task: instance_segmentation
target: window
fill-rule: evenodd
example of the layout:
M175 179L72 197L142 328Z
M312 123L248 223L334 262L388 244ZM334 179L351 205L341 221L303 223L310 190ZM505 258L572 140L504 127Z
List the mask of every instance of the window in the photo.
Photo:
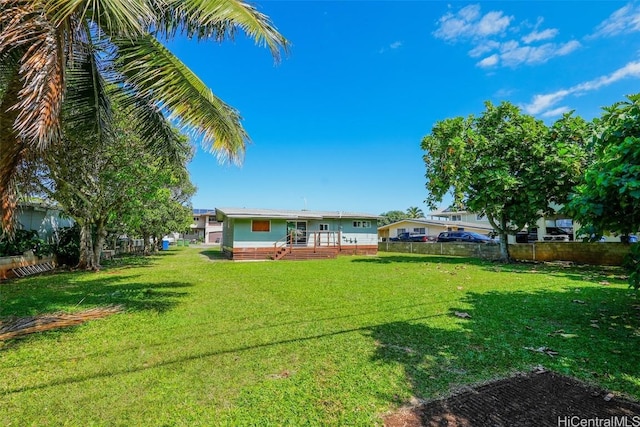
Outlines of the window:
M269 232L270 230L270 221L268 220L253 220L252 223L252 232Z
M426 234L426 228L422 227L423 228L413 228L413 232L420 234Z
M215 216L209 216L208 219L208 224L216 224L217 222Z
M451 221L461 221L462 219L461 215L452 215L451 217Z
M482 221L485 220L486 217L485 216L481 214L477 214L476 216L476 220L478 221Z
M322 224L319 224L319 230L322 231L328 231L329 229L329 224L324 223L320 223Z
M398 228L400 229L397 229L396 234L397 232L397 235L402 233L406 233L406 229L402 228Z
M201 217L193 217L193 221L195 222L199 222L200 218Z
M353 221L353 227L356 228L370 228L371 226L371 222L369 221Z

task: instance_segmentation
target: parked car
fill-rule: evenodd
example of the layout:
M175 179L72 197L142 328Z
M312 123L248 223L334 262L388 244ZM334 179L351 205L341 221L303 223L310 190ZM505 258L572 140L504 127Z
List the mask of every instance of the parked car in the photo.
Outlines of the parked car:
M426 234L422 234L407 232L402 232L404 233L399 233L397 237L389 238L390 241L413 242L427 242L431 240Z
M565 229L558 227L546 227L545 232L546 233L542 236L542 240L549 241L569 241L573 240L573 236L571 232ZM532 226L528 231L524 230L520 232L516 235L516 243L524 243L537 241L539 240L538 233L538 228Z
M638 237L635 235L631 235L625 236L621 235L620 237L620 241L623 243L637 243L638 241Z
M483 243L496 243L496 241L485 235L480 234L475 232L463 231L451 231L449 232L444 232L440 233L437 239L437 242L460 242Z

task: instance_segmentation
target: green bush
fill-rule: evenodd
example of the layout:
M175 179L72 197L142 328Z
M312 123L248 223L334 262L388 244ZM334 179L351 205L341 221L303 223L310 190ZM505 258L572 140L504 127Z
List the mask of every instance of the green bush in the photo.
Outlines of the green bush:
M630 287L632 287L637 290L640 289L640 244L632 244L628 254L625 258L623 266L629 273L629 279L628 279Z
M33 251L34 254L40 257L48 255L54 252L52 246L39 237L37 232L33 230L17 230L13 238L3 235L0 239L0 256L14 256L21 255L28 251Z
M60 265L67 265L72 266L78 264L80 255L80 230L76 223L73 227L64 228L58 231L58 242L54 248L54 252Z

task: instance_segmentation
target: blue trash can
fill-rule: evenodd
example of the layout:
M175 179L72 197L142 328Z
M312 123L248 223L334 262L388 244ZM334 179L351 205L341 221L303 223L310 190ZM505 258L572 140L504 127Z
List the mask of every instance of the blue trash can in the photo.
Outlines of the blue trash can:
M169 249L169 240L167 239L163 239L162 242L162 250L166 251L167 250Z

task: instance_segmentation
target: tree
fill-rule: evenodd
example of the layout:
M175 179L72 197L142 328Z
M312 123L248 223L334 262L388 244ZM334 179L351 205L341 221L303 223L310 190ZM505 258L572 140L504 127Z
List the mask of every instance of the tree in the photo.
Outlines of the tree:
M583 181L576 188L564 210L587 229L591 229L598 239L605 231L623 235L623 240L631 234L640 231L640 93L626 97L629 101L621 102L605 108L602 117L596 120L594 138L595 161L587 167Z
M391 210L393 211L384 212L380 214L381 219L379 221L379 225L382 226L390 224L407 218L407 214L405 212L398 210Z
M266 45L277 60L282 49L287 50L288 42L275 28L267 17L248 4L238 0L149 0L114 2L103 0L0 0L0 144L0 208L2 228L9 230L12 224L16 205L16 182L26 160L31 160L49 149L60 150L63 142L62 110L65 103L73 104L73 112L65 117L71 126L92 127L95 140L109 134L110 112L106 87L116 92L123 107L136 112L131 115L141 117L142 130L149 141L164 141L157 135L167 131L161 116L165 111L182 126L200 135L203 143L222 160L241 161L248 137L241 124L238 112L215 96L191 71L160 43L179 34L199 40L223 41L241 30L258 43Z
M463 206L486 217L500 237L501 259L509 262L508 235L514 235L526 225L535 223L540 216L551 211L550 202L562 203L579 175L583 162L584 154L583 145L587 125L584 120L567 114L549 129L542 122L524 114L514 105L504 102L496 106L487 101L485 111L478 117L458 117L438 122L422 141L422 148L426 153L423 157L425 162L428 194L425 202L434 209L447 193L453 192L455 206Z
M416 207L409 207L406 211L407 217L412 219L419 218L424 218L424 214L422 210L420 208Z
M127 116L124 110L119 109L117 103L113 103L113 132L109 138L98 139L90 143L86 141L90 136L74 127L63 125L63 139L57 144L61 150L49 150L42 154L37 163L41 168L37 183L41 192L59 203L76 222L80 230L80 253L77 268L86 269L99 269L101 252L110 227L114 223L141 217L146 214L147 218L141 218L138 229L147 243L152 234L144 222L155 208L154 203L158 202L159 211L167 205L174 188L193 188L189 182L186 164L191 155L191 149L185 137L178 134L177 130L173 130L172 137L163 142L163 146L173 146L172 155L158 155L148 149L148 143L138 134L135 119ZM134 226L124 224L122 228L132 230ZM180 208L171 204L178 213Z

